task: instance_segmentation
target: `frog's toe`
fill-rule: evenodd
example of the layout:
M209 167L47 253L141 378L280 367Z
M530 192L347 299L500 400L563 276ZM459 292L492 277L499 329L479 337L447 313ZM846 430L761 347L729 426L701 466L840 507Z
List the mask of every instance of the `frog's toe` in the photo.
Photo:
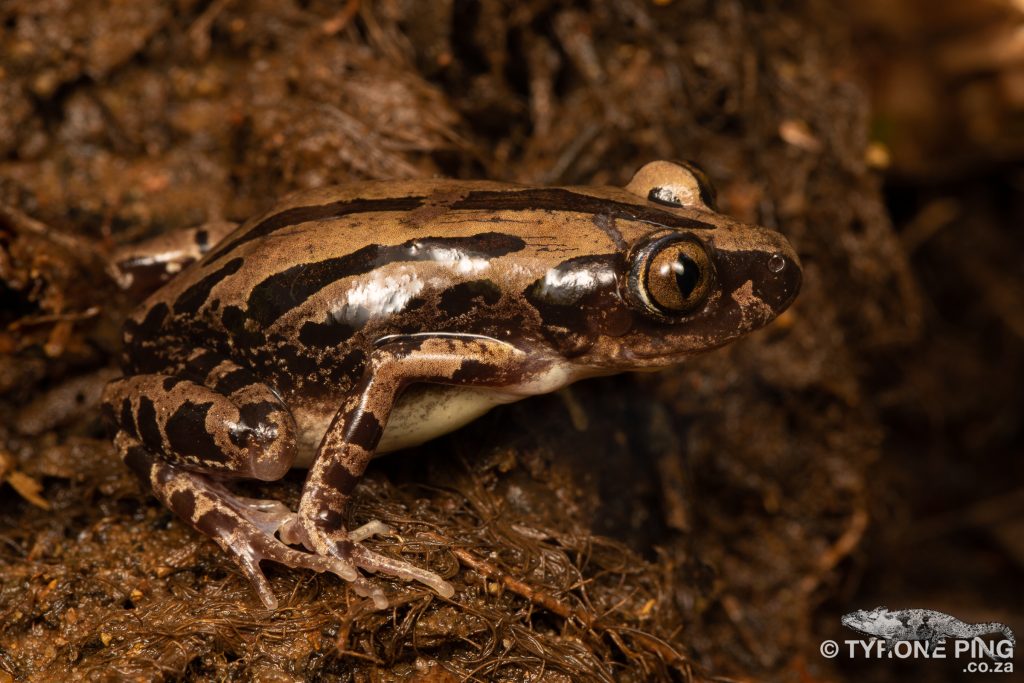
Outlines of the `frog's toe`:
M352 562L338 557L323 556L296 550L285 545L273 537L267 536L260 536L250 540L249 547L256 549L257 569L259 561L268 560L296 569L306 569L319 573L329 572L348 582L355 582L361 577Z
M268 609L277 609L277 600L260 566L262 561L272 561L295 569L306 569L319 573L330 572L347 581L356 581L360 577L353 563L343 558L313 554L292 548L274 536L275 531L292 528L295 515L284 505L275 501L248 499L232 495L225 495L217 500L209 499L206 503L216 514L199 517L197 526L211 537L228 553L254 586L260 598Z
M369 598L373 601L374 605L377 610L385 610L388 606L388 602L382 590L363 577L360 577L351 582L352 589L358 595L362 597Z
M355 529L348 532L348 539L354 543L358 543L370 537L379 535L384 536L394 534L394 531L386 524L378 520L373 520Z
M418 582L427 586L443 597L450 598L454 595L454 588L437 574L408 562L369 550L361 542L370 536L394 534L390 527L379 521L372 521L349 532L342 530L329 531L314 524L305 529L312 550L320 557L332 558L347 565L372 573L379 573L399 579ZM362 596L372 598L378 609L384 609L387 604L382 592L364 578L342 576L350 581L356 593Z
M278 601L260 566L261 561L267 560L279 563L292 568L305 568L319 573L326 572L334 573L344 579L351 580L358 578L356 570L349 564L345 564L333 558L327 558L292 549L267 534L258 531L250 535L235 534L230 547L226 548L242 571L253 585L264 605L271 610L277 609Z
M454 587L435 573L424 569L406 561L396 559L370 550L358 543L352 543L349 553L352 562L358 567L366 571L374 573L378 572L401 579L419 582L431 588L441 596L450 599L454 594Z

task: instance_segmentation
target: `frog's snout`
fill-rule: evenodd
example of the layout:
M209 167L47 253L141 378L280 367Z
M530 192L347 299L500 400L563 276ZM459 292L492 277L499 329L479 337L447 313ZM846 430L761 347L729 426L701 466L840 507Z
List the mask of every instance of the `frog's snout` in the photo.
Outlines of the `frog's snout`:
M784 311L792 304L799 292L802 284L802 269L798 258L790 245L786 241L785 248L767 253L763 260L764 278L763 294L762 298L773 310L777 316Z
M746 239L756 247L748 251L745 263L740 269L745 271L737 280L749 279L753 285L753 294L771 310L771 319L785 311L792 303L800 291L802 280L802 267L798 256L787 238L777 231L757 226L745 226ZM737 251L744 250L741 245Z

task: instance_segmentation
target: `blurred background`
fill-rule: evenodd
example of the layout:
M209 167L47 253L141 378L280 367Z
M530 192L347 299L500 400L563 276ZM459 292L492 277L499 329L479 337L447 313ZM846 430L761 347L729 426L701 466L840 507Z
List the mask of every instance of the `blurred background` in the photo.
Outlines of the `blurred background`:
M188 0L142 3L119 0L8 0L0 5L0 556L0 681L89 676L295 680L784 680L962 680L954 663L822 659L819 641L857 637L838 623L842 613L879 606L940 609L966 621L1001 621L1024 634L1024 46L1024 3L1019 0L802 0L790 3L725 0L464 1ZM671 373L585 382L568 392L504 408L409 458L376 463L359 510L412 509L480 556L495 557L581 611L551 614L525 596L470 581L455 607L413 597L386 617L349 610L344 587L294 572L272 573L279 595L293 595L288 612L259 616L244 583L217 553L143 494L117 462L94 407L99 386L117 373L118 325L134 303L108 275L116 248L168 230L253 215L290 190L366 178L481 177L540 184L623 184L637 167L653 158L694 158L717 183L722 212L784 231L805 261L805 288L794 308L767 331ZM299 475L260 493L295 497ZM545 531L526 544L512 527L525 521Z

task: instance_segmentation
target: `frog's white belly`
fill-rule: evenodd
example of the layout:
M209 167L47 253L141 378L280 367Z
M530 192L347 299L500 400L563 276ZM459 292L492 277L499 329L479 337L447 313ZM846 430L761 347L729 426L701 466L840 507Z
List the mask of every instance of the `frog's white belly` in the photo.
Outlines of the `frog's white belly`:
M399 401L392 413L377 451L383 453L417 445L457 429L479 417L497 405L513 402L524 397L504 392L475 388L436 386L422 386L411 388Z
M376 453L381 454L418 445L459 428L479 417L495 406L517 401L529 396L553 391L582 377L597 374L562 365L554 367L525 383L498 389L422 384L412 386L402 395L392 411ZM320 441L335 414L294 410L299 432L299 451L294 467L307 468L311 465Z

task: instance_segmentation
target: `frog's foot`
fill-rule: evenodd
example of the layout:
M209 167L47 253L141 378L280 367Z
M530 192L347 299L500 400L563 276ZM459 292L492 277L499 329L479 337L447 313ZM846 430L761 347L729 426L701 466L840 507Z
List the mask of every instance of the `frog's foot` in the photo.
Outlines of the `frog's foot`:
M260 560L271 560L295 568L304 568L319 572L328 571L351 583L353 590L362 597L371 598L378 609L385 609L388 603L382 590L358 574L357 568L424 583L447 597L451 597L453 589L437 575L405 562L370 551L361 545L362 541L373 536L395 534L385 522L373 520L332 541L336 547L344 546L345 550L319 555L293 511L281 502L274 500L248 498L236 495L217 483L211 482L209 488L218 492L221 502L262 533L247 533L247 541L240 553L237 541L225 549L235 557L236 561L253 583L265 603L273 596L259 567ZM286 546L304 545L314 553L300 552ZM321 539L321 547L326 547ZM280 541L274 538L276 533Z
M309 539L296 513L276 501L245 499L257 505L257 512L263 515L264 507L267 503L280 505L287 513L278 525L269 530L269 534L276 532L279 538L288 545L302 545L316 553L316 548ZM357 543L376 535L394 535L393 531L389 526L382 522L374 520L348 532L348 540ZM267 522L272 525L276 520L272 519Z
M361 580L352 564L333 558L322 557L291 548L253 523L243 513L234 517L228 512L217 516L216 520L209 525L195 524L196 528L210 536L228 554L251 582L264 605L271 610L277 609L278 602L271 586L260 566L261 561L269 560L292 568L308 569L318 573L330 572L346 580L356 582ZM359 593L368 595L369 591Z
M192 527L214 540L229 555L254 586L261 600L268 609L277 609L278 602L259 564L267 559L294 568L305 568L319 573L331 572L346 580L355 582L357 593L371 597L371 590L361 578L353 563L340 558L307 553L290 547L274 536L275 530L287 526L295 516L286 506L276 501L256 500L238 496L208 476L184 469L150 453L138 443L119 434L116 442L126 462L152 489L155 496Z
M370 597L378 609L384 609L388 606L383 591L358 574L356 567L426 584L447 598L455 593L450 585L434 573L421 569L412 564L370 551L360 544L363 540L375 536L394 535L394 531L386 524L377 520L368 522L333 541L335 545L346 544L347 550L322 555L316 554L316 547L309 539L296 514L284 504L275 500L248 498L236 495L215 483L211 483L211 488L219 488L222 501L264 533L257 539L252 539L250 553L255 549L259 557L254 564L257 571L260 559L272 560L296 568L305 568L320 572L329 571L350 582L354 591L362 597ZM262 599L267 602L259 583L265 580L261 573L254 577L252 566L242 568L257 587ZM285 547L285 555L280 554L282 543L289 545L304 545L314 553L304 553ZM272 539L276 532L281 542Z
M228 549L254 585L261 598L270 609L276 609L276 600L271 592L265 588L266 580L259 568L259 562L264 559L275 561L293 568L304 568L319 572L329 571L350 582L357 595L371 598L378 609L387 608L387 602L382 591L360 576L352 563L299 551L286 547L282 550L282 544L272 537L276 534L282 543L289 545L309 545L295 512L279 501L271 499L256 499L236 495L222 487L221 499L264 534L257 536L251 536L247 555L255 555L255 561L237 557L235 549ZM373 535L386 535L394 532L385 524L377 520L362 526L350 533L350 538L358 542Z
M316 524L304 524L304 532L308 541L307 546L320 557L327 557L372 573L378 573L404 580L418 582L427 586L443 597L450 598L454 595L454 587L437 574L419 567L414 564L369 550L362 543L367 537L394 533L387 525L379 521L372 521L349 532L343 530L329 531ZM371 589L370 596L379 610L385 608L387 603L379 589ZM353 581L353 586L359 594L371 584L361 578Z
M262 561L272 561L293 568L308 569L318 573L329 572L353 583L357 594L379 601L359 575L353 563L340 558L309 553L289 547L287 538L280 540L274 536L276 531L290 527L296 515L288 507L277 501L251 499L237 496L219 483L207 480L197 483L195 479L205 479L201 474L185 473L191 480L190 489L195 499L195 512L188 520L196 528L213 539L224 551L228 553L254 586L262 602L270 609L277 609L278 603L273 591L260 566ZM178 512L173 503L176 497L172 492L168 504Z

